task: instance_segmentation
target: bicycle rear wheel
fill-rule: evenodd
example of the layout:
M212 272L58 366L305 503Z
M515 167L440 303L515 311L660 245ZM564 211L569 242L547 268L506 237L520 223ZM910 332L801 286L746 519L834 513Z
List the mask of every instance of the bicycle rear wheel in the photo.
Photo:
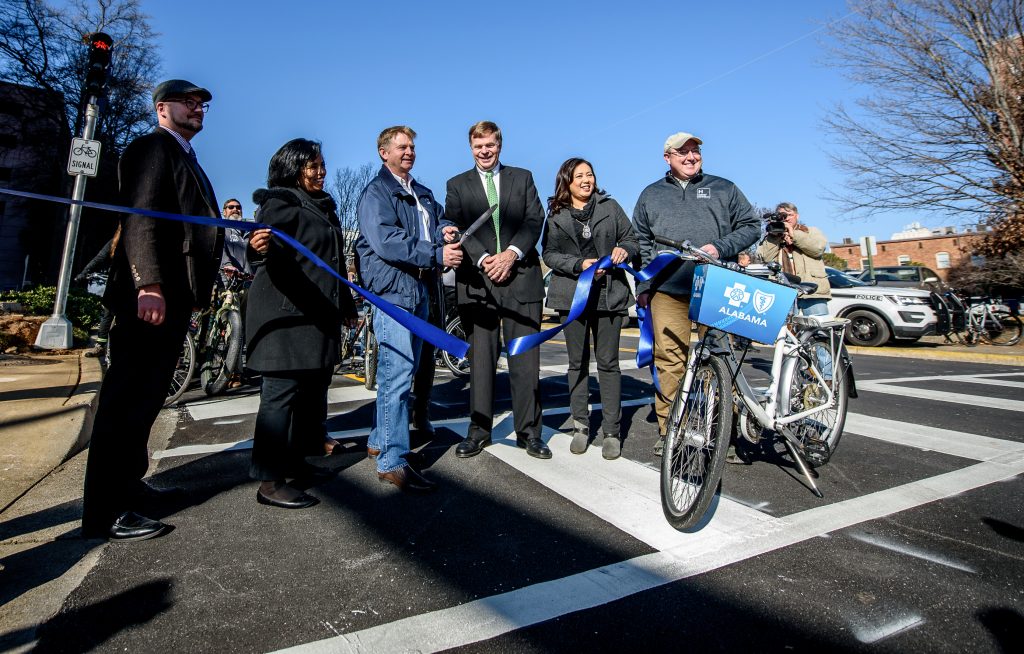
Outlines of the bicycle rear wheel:
M445 366L457 377L467 377L470 373L470 362L468 356L458 357L446 351L441 350L441 356ZM446 332L464 341L466 336L459 317L455 317L446 325Z
M364 351L364 385L367 390L374 390L376 387L376 378L378 355L378 344L374 332L370 329L368 324L365 334Z
M203 355L203 361L200 372L200 382L206 394L211 396L221 393L226 387L232 374L237 371L241 353L241 319L238 311L229 310L222 313L211 326L211 336Z
M1022 334L1022 324L1019 318L1004 311L993 311L985 321L984 338L994 345L1009 346L1014 345L1020 341Z
M187 333L183 344L183 348L175 369L164 406L169 406L175 403L187 389L190 383L196 367L196 355L194 339L191 333Z
M684 403L682 392L678 392L670 410L661 471L661 495L663 511L668 522L676 529L687 529L699 523L719 488L730 438L732 418L732 398L731 377L728 365L719 357L713 356L698 366Z

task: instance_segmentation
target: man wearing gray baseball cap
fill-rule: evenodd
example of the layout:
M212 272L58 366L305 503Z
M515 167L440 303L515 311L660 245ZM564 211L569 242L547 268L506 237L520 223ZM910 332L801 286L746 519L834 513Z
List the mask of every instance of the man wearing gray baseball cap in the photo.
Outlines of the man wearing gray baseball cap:
M145 517L137 511L149 511L153 503L181 493L180 489L158 489L143 480L149 462L147 443L152 427L166 397L193 310L208 303L222 251L223 229L127 213L121 214L103 303L116 315L109 339L113 356L101 388L90 441L84 491L82 529L83 537L119 540L139 540L161 536L173 527ZM199 164L191 140L201 131L212 95L208 90L184 80L168 80L158 85L152 94L159 127L129 144L117 165L121 206L189 215L219 217L218 204L209 179Z
M703 173L701 147L704 141L691 133L679 132L669 136L664 143L664 158L669 167L664 176L644 189L634 207L633 222L639 239L642 259L645 266L657 255L657 247L653 240L654 234L676 240L687 240L715 257L730 260L757 241L760 235L760 224L751 206L739 188L727 179ZM655 400L660 436L653 453L659 457L663 450L669 406L685 372L692 327L688 314L694 264L687 262L648 282L637 284L637 304L652 311L654 331L654 357L660 388Z

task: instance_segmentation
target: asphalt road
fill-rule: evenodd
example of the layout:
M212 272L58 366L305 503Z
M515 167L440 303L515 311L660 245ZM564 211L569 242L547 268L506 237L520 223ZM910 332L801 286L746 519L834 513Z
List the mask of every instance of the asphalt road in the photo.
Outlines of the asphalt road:
M414 443L432 463L428 472L443 488L431 497L408 497L378 482L364 448L374 398L356 379L338 376L332 389L329 428L352 452L316 462L339 470L335 479L311 490L323 503L306 511L286 511L258 505L246 470L258 393L246 387L212 400L190 393L181 407L166 411L154 440L154 483L187 488L187 501L151 511L177 527L168 537L140 543L107 545L56 617L40 629L39 651L332 652L466 651L507 652L666 650L1016 652L1024 638L1024 482L1024 369L870 356L854 360L860 397L852 401L842 445L817 479L825 499L814 498L791 468L769 459L726 469L721 500L705 528L685 535L668 528L661 514L649 375L633 369L624 372L623 459L603 461L599 444L580 457L568 453L564 345L545 344L542 392L553 460L537 461L504 439L473 460L455 459L453 448L465 432L466 383L439 372L434 390L436 439ZM500 376L499 411L509 410L507 378ZM510 417L496 425L495 439L510 434ZM622 358L628 360L634 341L624 340Z

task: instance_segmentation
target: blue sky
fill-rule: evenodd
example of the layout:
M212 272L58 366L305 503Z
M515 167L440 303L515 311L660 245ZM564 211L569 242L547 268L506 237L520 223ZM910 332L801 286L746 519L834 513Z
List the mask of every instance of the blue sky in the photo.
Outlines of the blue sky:
M379 2L143 1L160 42L165 76L184 78L211 89L215 99L203 133L195 137L195 147L221 198L239 197L250 216L252 191L264 184L269 157L286 141L298 136L322 140L329 169L379 162L374 141L383 127L406 123L418 132L415 176L443 198L446 179L472 166L465 131L478 119L497 121L504 133L503 162L532 169L543 201L550 195L557 166L571 155L592 160L600 183L630 213L641 190L667 170L660 152L668 134L685 130L704 138L704 171L734 180L752 203L767 207L785 199L798 205L803 221L822 228L831 241L868 234L884 239L913 220L937 227L936 218L904 214L850 221L827 198L829 190L838 189L841 178L828 162L829 139L822 129L822 117L836 101L851 102L855 89L825 64L823 25L848 13L844 2L825 0L773 3L724 1L707 3L623 2Z

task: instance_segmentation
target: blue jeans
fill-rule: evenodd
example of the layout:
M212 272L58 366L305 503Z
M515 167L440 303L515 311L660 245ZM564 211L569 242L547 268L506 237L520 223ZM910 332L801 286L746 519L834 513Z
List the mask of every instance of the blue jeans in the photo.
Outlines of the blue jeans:
M408 404L412 384L421 349L422 340L380 310L373 312L373 327L379 345L377 375L378 395L367 447L381 450L377 460L377 471L383 473L394 471L408 465L403 456L410 451ZM427 318L429 306L425 298L411 313L423 319Z
M828 303L827 299L821 298L810 298L808 299L798 299L798 309L802 315L815 317L828 316ZM831 380L833 372L833 363L829 352L822 347L818 347L816 352L820 371L825 379Z

